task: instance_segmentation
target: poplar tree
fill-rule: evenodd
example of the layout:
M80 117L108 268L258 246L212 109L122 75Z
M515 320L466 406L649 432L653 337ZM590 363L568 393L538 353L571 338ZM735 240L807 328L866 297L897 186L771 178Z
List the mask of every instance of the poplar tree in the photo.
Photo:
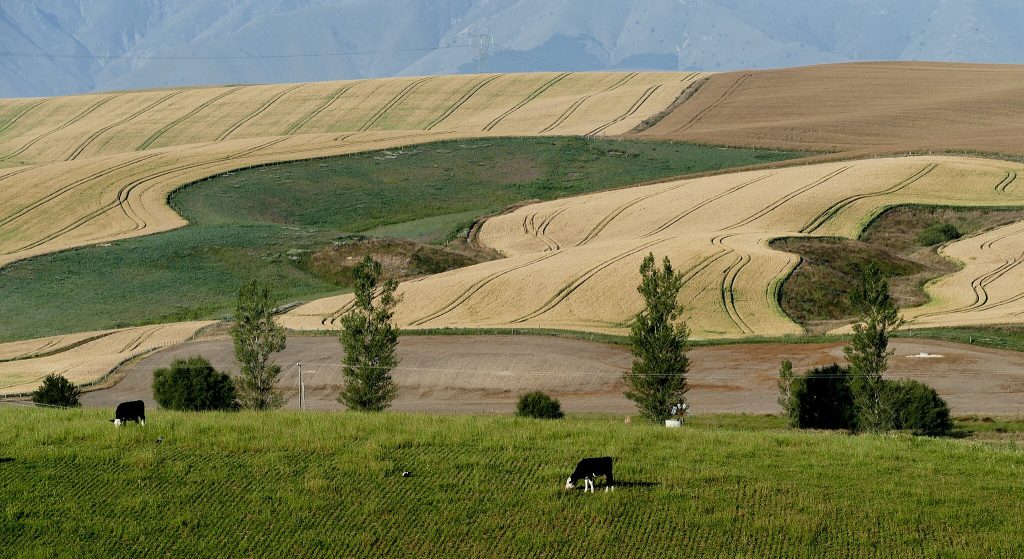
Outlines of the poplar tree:
M863 268L858 282L850 294L851 304L858 314L858 322L853 325L854 334L844 352L850 365L857 428L863 431L879 432L893 428L896 410L890 409L885 397L885 382L883 375L887 369L888 359L894 352L888 349L889 338L904 322L895 303L889 293L887 280L878 266L872 262Z
M399 298L395 294L397 283L395 279L382 280L383 271L380 263L367 255L354 269L355 280L355 306L341 318L342 329L340 340L344 350L343 371L344 385L338 400L350 409L362 411L382 411L388 407L397 393L397 386L390 372L398 365L397 348L399 331L391 322Z
M273 320L274 301L270 287L255 280L241 288L238 298L234 324L231 330L236 358L242 372L236 381L237 394L240 405L245 408L260 410L274 409L283 405L283 397L273 388L282 368L270 360L271 355L285 348L286 340L284 329Z
M664 258L661 269L656 266L653 254L649 254L643 261L640 268L641 280L638 290L645 302L645 306L634 318L631 326L630 343L634 359L631 370L624 374L624 380L627 388L625 396L636 403L642 416L650 421L661 422L671 417L671 410L674 405L685 403L685 394L688 389L686 379L689 363L687 356L689 330L680 319L683 309L677 300L683 281L682 274L674 271L668 257Z

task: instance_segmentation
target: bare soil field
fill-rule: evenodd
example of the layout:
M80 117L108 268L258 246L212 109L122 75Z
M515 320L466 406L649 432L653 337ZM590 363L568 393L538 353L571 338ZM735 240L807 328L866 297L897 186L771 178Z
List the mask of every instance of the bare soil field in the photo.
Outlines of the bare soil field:
M638 134L645 137L734 145L845 152L865 154L934 151L964 151L1024 155L1024 66L1006 65L888 62L839 64L760 71L745 71L713 74L694 95L653 126Z
M622 396L621 373L630 367L631 357L626 347L563 338L534 336L402 336L398 350L402 361L394 375L401 388L393 410L436 413L511 413L521 392L542 389L559 398L567 412L635 414L634 405ZM1021 415L1024 411L1024 354L940 341L895 339L889 376L919 379L936 388L956 414ZM690 399L694 413L777 413L777 364L789 358L798 369L844 361L841 344L742 344L691 349ZM336 337L290 336L287 349L274 358L285 369L279 384L288 397L287 408L298 408L298 363L302 363L308 409L324 410L342 409L335 400L341 383L341 347ZM110 388L86 393L82 400L87 407L112 407L122 400L142 399L154 407L151 389L153 370L170 364L173 359L202 354L219 369L237 374L230 338L222 337L193 341L159 351L124 370L122 380ZM910 357L925 353L943 357Z

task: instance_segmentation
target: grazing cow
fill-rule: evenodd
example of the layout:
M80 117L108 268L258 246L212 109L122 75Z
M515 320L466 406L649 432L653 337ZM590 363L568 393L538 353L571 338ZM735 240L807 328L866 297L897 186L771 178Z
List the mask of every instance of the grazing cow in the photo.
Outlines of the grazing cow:
M612 469L612 457L601 457L599 458L585 458L578 463L574 471L567 480L566 489L573 489L575 483L582 479L585 483L584 491L594 492L594 478L598 476L605 476L605 491L608 491L609 487L614 488L614 483Z
M123 402L116 407L115 414L115 419L111 420L117 427L129 421L135 421L141 425L145 425L145 406L142 400Z

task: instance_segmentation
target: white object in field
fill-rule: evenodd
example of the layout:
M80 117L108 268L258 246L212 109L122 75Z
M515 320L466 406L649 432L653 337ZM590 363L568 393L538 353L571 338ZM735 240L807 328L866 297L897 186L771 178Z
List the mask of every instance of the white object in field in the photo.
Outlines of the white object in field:
M665 421L665 426L669 428L677 428L681 427L682 423L682 421L677 419L668 419L666 420Z
M945 356L938 354L931 354L926 352L922 352L915 355L908 355L907 358L942 358Z

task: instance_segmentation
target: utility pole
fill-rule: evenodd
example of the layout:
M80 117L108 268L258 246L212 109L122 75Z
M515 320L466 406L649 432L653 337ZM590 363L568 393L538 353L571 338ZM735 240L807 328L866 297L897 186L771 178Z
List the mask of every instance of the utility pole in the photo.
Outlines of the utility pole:
M474 61L477 65L478 74L483 72L484 65L490 54L490 50L493 44L493 37L488 33L470 35L471 43L475 48Z
M300 390L299 391L299 404L300 410L304 410L304 400L305 402L304 393L304 386L302 374L302 367L301 362L297 363L298 369Z

